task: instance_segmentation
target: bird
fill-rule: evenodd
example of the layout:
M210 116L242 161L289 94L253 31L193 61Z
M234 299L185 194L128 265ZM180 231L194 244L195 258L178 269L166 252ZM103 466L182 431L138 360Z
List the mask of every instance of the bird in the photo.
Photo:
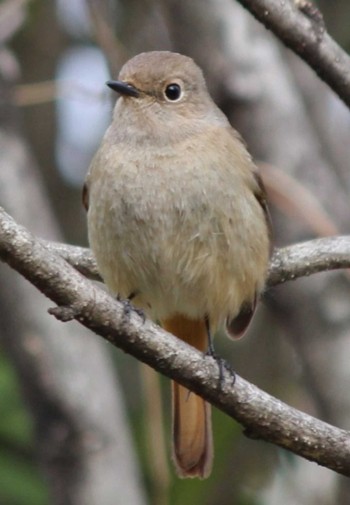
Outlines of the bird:
M260 175L242 139L210 96L202 70L190 57L170 51L152 51L138 54L124 64L117 79L108 81L106 85L119 94L113 113L113 118L91 163L83 189L83 202L87 211L88 238L101 275L111 293L126 299L169 332L204 353L210 348L212 335L222 327L231 338L239 338L245 333L264 288L271 248L271 229L266 196ZM211 473L213 461L213 442L211 420L211 407L204 399L177 383L172 381L172 454L178 476L184 478L207 478Z

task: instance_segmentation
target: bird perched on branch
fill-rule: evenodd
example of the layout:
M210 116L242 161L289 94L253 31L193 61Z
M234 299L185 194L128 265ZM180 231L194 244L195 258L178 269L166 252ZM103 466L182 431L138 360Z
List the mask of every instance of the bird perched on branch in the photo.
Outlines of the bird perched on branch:
M123 66L118 79L106 84L120 95L115 107L113 119L91 164L84 189L84 202L88 212L89 240L103 278L110 290L124 299L132 299L132 303L156 321L160 321L165 329L203 352L207 351L211 336L219 327L224 326L229 336L236 338L244 333L252 317L265 280L270 251L269 224L265 195L257 170L240 137L210 97L202 72L190 57L170 52L148 52L134 57ZM210 405L201 398L177 383L173 383L173 456L179 476L205 478L210 474L213 456Z

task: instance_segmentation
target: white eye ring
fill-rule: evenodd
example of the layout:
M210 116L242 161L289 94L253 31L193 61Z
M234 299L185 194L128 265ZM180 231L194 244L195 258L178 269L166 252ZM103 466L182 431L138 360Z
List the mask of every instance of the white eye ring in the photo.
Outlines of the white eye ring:
M182 88L180 84L176 82L175 82L168 84L165 89L164 94L167 101L172 102L178 102L183 96L183 92Z

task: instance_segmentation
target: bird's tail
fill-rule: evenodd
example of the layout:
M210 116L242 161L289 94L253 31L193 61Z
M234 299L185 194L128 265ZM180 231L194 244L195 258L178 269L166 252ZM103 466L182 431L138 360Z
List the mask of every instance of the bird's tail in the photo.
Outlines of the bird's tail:
M212 467L213 453L211 418L211 406L200 397L173 381L172 386L172 408L173 430L173 457L178 475L184 478L194 477L205 478L209 476ZM204 352L207 350L208 340L206 325L204 320L190 320L181 315L162 321L164 329L198 349Z

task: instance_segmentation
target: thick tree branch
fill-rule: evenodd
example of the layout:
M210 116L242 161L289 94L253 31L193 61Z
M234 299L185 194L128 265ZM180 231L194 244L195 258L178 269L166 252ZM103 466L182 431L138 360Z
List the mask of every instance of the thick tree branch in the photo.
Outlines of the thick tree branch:
M120 348L156 369L160 372L195 391L239 422L245 427L247 435L274 443L308 459L350 477L350 434L298 411L275 399L238 376L234 382L231 373L225 370L223 380L220 385L217 363L210 357L205 357L199 352L164 331L150 321L143 322L143 319L133 312L126 316L123 304L116 301L105 292L94 285L73 269L63 258L51 251L41 242L37 240L24 228L16 224L13 219L0 208L0 258L19 272L59 306L52 311L62 319L73 317L90 329Z
M308 63L319 76L323 80L331 87L346 104L350 107L350 57L326 32L321 15L309 0L237 0L269 29L287 46Z

